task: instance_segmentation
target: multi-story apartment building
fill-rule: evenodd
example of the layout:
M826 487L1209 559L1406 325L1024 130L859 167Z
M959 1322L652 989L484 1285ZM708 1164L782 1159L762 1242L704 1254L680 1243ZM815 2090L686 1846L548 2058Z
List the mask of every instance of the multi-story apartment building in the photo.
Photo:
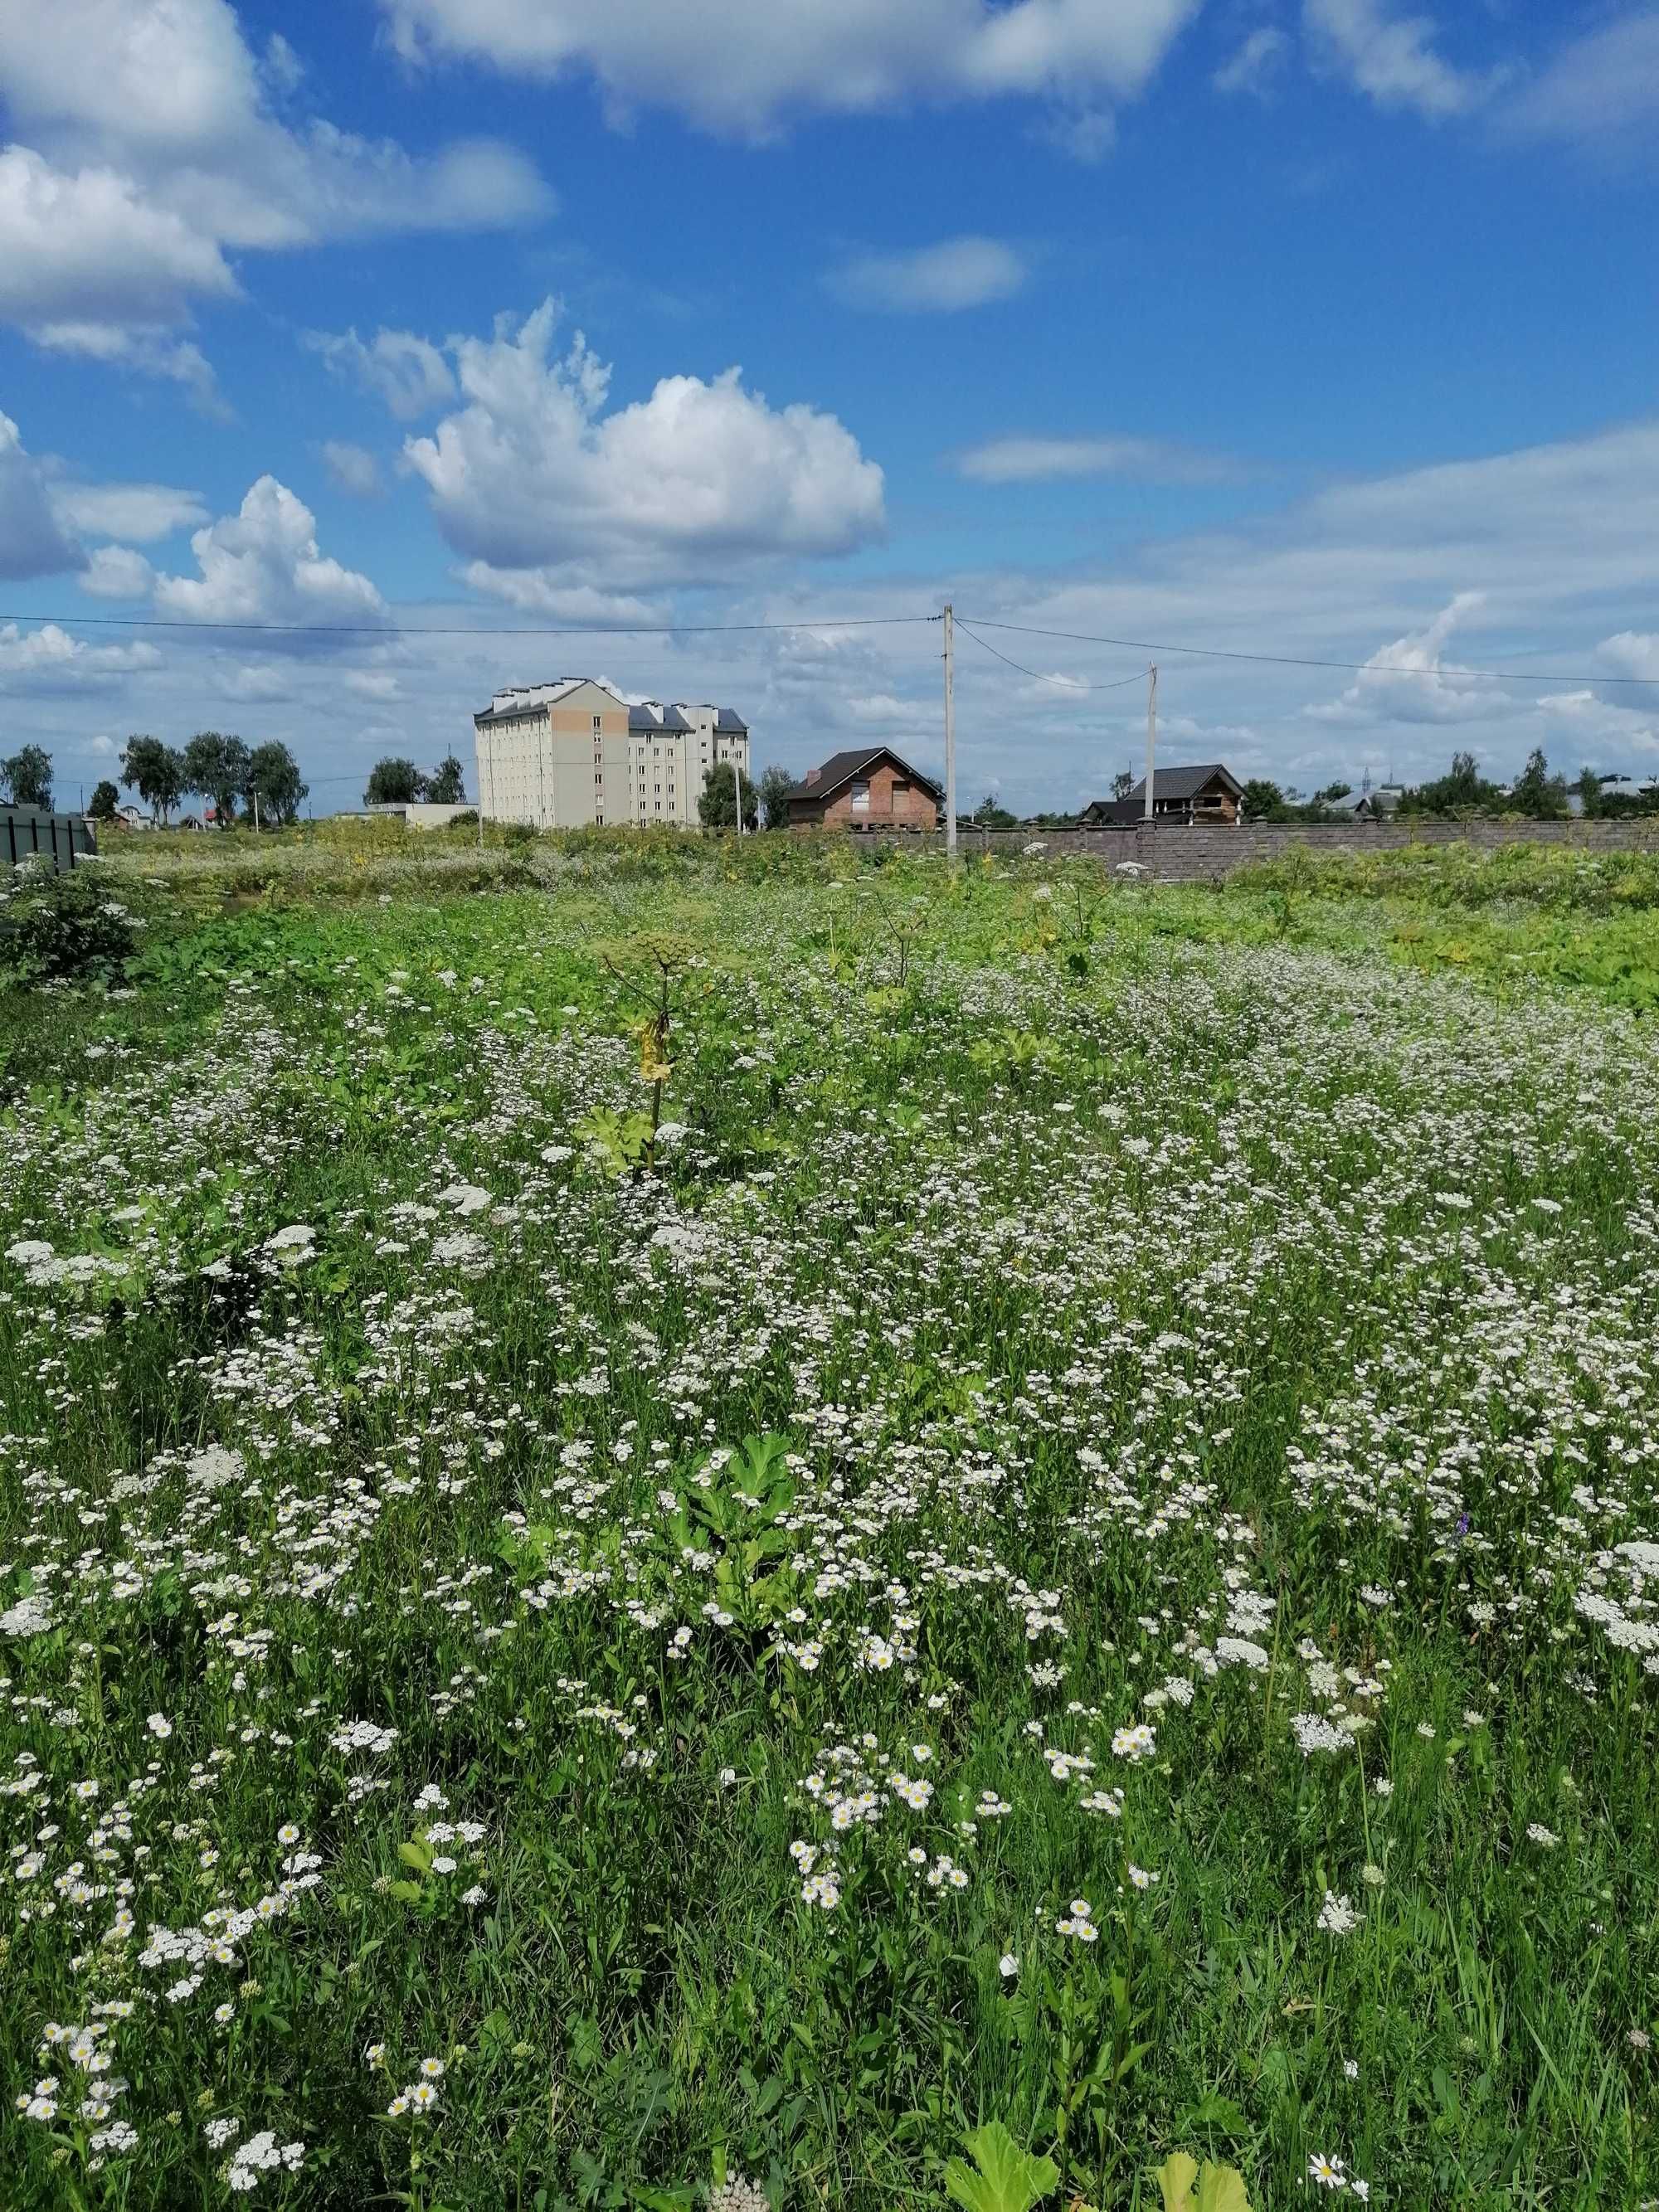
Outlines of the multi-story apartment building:
M695 824L706 775L717 762L734 760L745 783L750 776L749 728L732 709L708 705L643 703L633 705L595 679L572 678L545 684L503 690L473 719L481 805L488 818L549 827Z

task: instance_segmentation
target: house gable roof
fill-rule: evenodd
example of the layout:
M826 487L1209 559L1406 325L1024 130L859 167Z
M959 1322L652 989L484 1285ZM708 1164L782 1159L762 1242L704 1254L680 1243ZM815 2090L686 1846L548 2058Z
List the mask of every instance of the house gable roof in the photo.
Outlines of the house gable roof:
M820 802L832 797L847 784L879 763L887 762L937 802L942 799L942 790L937 783L912 767L887 745L879 745L842 750L830 757L815 772L793 787L788 795L791 805L798 801Z
M1195 799L1212 783L1217 781L1235 798L1242 797L1243 787L1222 763L1157 768L1154 774L1154 799L1179 802ZM1127 795L1129 802L1138 802L1144 810L1146 784L1143 776Z

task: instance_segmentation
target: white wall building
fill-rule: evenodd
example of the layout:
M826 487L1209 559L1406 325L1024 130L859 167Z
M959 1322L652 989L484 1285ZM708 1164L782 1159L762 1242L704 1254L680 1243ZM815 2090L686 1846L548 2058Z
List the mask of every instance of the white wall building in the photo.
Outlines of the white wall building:
M708 771L719 761L734 760L745 783L751 779L749 728L732 709L710 705L630 703L594 679L571 678L547 684L501 690L473 720L481 806L487 818L562 828L602 824L642 827L697 823L697 804Z

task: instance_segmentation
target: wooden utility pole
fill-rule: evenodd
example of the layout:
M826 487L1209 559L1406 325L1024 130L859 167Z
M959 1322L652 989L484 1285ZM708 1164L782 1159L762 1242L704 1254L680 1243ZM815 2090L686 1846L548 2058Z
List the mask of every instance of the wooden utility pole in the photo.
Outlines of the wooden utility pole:
M740 839L744 833L742 803L742 785L740 760L735 746L732 755L736 808L737 834Z
M956 768L953 683L954 668L953 607L947 602L943 610L944 639L944 682L945 773L946 855L954 860L957 848Z
M1149 668L1149 684L1146 778L1145 782L1145 820L1150 826L1154 817L1154 792L1158 666L1153 663Z

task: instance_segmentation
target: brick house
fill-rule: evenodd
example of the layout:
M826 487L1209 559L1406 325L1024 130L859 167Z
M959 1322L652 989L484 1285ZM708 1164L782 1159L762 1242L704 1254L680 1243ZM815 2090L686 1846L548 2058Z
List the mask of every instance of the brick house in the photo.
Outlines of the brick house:
M812 770L788 794L788 818L791 830L936 829L943 795L940 787L915 769L889 747L880 745L837 752Z

